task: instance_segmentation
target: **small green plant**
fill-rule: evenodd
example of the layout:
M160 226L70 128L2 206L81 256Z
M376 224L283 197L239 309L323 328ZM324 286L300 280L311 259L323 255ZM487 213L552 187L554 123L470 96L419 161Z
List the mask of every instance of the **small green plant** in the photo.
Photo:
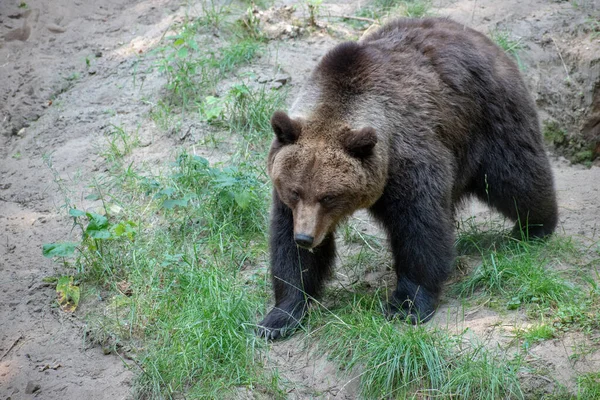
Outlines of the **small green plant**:
M163 73L167 80L167 98L160 101L164 106L158 107L155 113L159 115L171 114L167 108L175 107L181 109L183 115L189 109L202 103L202 99L215 94L217 82L240 66L251 61L258 53L263 43L251 36L233 37L228 42L221 46L213 37L200 33L202 24L197 20L185 22L178 30L176 34L166 37L162 45L152 52L157 58L155 65L159 72ZM158 117L163 122L169 122L171 118Z
M73 72L73 73L66 77L65 79L70 82L73 82L79 80L80 76L79 73L75 72Z
M28 7L27 3L25 2L20 2L18 6L19 8L23 8L24 9Z
M545 121L543 124L543 135L547 142L555 146L560 146L566 144L567 140L567 136L565 131L560 126L557 121Z
M132 138L122 127L111 125L111 129L107 136L107 149L101 153L108 161L116 162L120 160L124 157L130 154L133 148L138 145L139 140L136 135Z
M421 18L427 16L430 12L431 6L431 2L427 0L375 0L373 3L358 10L356 14L359 17L367 18L377 20L381 20L388 16L401 16L413 18ZM364 27L365 23L359 21L358 24ZM351 21L355 26L358 22Z
M318 26L317 22L317 18L320 12L321 4L322 4L322 0L306 0L307 7L309 12L308 21L308 25L312 27L316 27Z
M203 0L201 4L202 4L202 15L198 19L198 23L202 26L209 27L215 31L220 29L226 17L230 11L228 2L220 2L216 0Z
M547 324L541 323L542 324L532 325L529 329L517 331L517 336L522 342L522 347L527 350L532 347L536 343L554 338L556 335L556 329L552 326Z
M577 400L591 400L600 398L600 372L594 372L590 373L577 377Z
M589 17L586 21L588 31L592 34L590 35L592 39L596 39L600 37L600 19L591 17Z
M518 53L523 49L523 45L520 39L513 39L512 34L505 30L494 30L489 33L490 38L501 48L510 56L514 58L518 65L521 70L525 68L521 61Z
M207 96L200 105L201 118L215 126L226 128L231 132L240 135L244 140L240 142L239 155L243 158L252 157L263 160L272 136L272 131L270 125L270 119L274 111L283 107L284 99L287 94L286 90L273 90L263 86L251 86L242 82L232 86L224 97Z
M260 19L255 11L256 10L253 6L246 9L246 14L239 19L237 23L242 31L242 35L250 39L262 42L266 39L264 34L260 27Z
M478 289L489 296L498 294L504 301L508 309L516 309L527 304L536 304L551 306L566 302L574 293L574 285L566 281L556 272L551 268L553 259L549 250L553 246L552 242L561 240L553 237L549 243L530 243L518 241L514 241L501 250L484 253L481 265L464 281L459 284L457 288L459 293L463 296L472 296Z

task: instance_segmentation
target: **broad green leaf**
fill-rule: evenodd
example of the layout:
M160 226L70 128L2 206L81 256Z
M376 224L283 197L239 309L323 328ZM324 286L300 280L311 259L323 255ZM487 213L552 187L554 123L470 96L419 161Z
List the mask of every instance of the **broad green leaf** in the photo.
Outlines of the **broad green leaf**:
M67 257L72 256L75 251L77 247L80 243L76 242L64 242L60 243L54 243L44 244L42 250L43 256L48 257Z
M73 277L68 276L64 276L59 278L56 288L57 296L57 300L60 305L62 310L66 312L74 312L78 305L80 298L80 290L78 286L74 285L73 281Z
M74 217L80 217L86 215L86 214L84 211L72 208L69 211L69 215L73 216Z
M137 226L134 222L130 221L125 221L113 226L112 231L115 236L118 237L125 235L130 239L133 239L136 233L135 227Z
M158 194L169 196L171 196L175 191L175 189L170 187L169 187L162 189Z
M168 209L172 209L177 206L183 207L187 207L188 199L168 199L163 201L162 208Z
M251 193L247 191L242 191L244 192L235 192L234 194L234 198L238 206L242 209L246 209L249 205L251 201L252 197Z
M101 229L103 230L96 230L86 231L86 232L90 238L91 237L95 239L109 239L111 236L111 232L105 229Z
M86 228L85 233L86 235L95 239L108 239L111 235L108 229L109 225L108 219L104 216L96 213L91 212L86 214L89 220L89 222Z
M107 217L104 216L96 213L91 212L86 214L89 218L89 222L88 226L86 230L97 230L106 229L109 225Z
M186 47L181 47L178 52L177 54L178 58L186 58L188 54L188 48Z

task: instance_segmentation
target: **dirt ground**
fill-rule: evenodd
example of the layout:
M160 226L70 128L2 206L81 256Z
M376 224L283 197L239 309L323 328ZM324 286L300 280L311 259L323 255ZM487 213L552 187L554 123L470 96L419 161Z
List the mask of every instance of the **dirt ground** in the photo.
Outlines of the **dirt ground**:
M85 309L71 316L55 308L55 288L42 280L59 272L61 267L42 257L41 244L70 239L71 225L65 211L66 203L85 208L85 184L104 166L98 151L111 124L139 133L141 145L134 153L135 159L163 160L171 155L177 146L192 144L202 132L195 132L183 139L161 132L148 116L151 105L159 96L165 78L147 69L149 61L143 56L157 43L170 25L184 15L198 13L199 6L174 0L30 0L21 8L19 0L0 1L0 234L0 399L117 399L130 397L134 371L126 368L124 361L114 354L104 355L101 349L85 341ZM526 78L540 109L541 118L555 120L574 127L591 100L591 86L600 75L600 37L585 27L600 16L598 1L444 0L433 2L433 11L485 32L501 29L512 33L524 47L519 54L524 65ZM560 231L567 235L598 240L600 217L600 167L573 166L563 158L552 157L561 211ZM274 344L270 362L280 367L281 375L297 384L290 397L355 398L357 382L339 378L325 358L308 357L298 339ZM342 38L321 32L295 39L271 42L262 58L248 68L260 72L277 63L292 77L293 91L322 54ZM571 387L576 372L600 370L600 354L593 353L576 363L569 358L581 337L570 335L549 341L533 349L533 356L544 360L559 382ZM508 341L510 327L522 323L520 315L501 317L487 310L471 310L459 324L482 337ZM323 3L320 21L333 27L338 23L327 15L352 14L360 4L343 0ZM448 298L433 323L444 325L462 311ZM481 213L480 207L473 205L466 212ZM343 26L331 32L345 32ZM302 8L295 13L302 18ZM538 385L552 384L542 380Z

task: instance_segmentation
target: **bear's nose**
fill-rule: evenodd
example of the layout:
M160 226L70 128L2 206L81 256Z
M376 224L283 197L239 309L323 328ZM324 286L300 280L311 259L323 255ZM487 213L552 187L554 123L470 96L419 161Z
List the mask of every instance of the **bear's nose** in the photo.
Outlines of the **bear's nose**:
M314 237L308 235L302 234L296 234L295 237L295 241L297 245L306 248L311 248L309 247L313 244L314 238Z

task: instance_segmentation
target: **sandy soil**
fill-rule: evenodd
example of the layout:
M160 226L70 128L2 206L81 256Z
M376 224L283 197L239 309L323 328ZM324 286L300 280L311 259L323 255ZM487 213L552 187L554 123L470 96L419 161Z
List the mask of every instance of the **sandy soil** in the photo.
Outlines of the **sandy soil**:
M156 100L165 81L156 73L147 71L148 62L144 57L173 21L199 9L173 0L81 0L27 1L27 8L19 8L19 0L0 1L0 233L4 233L0 240L0 399L42 398L47 399L117 399L130 397L133 372L118 355L107 355L85 340L84 308L71 317L55 308L55 290L42 279L57 274L61 267L42 257L41 244L69 239L71 232L70 220L65 217L64 205L75 203L85 208L86 183L104 165L97 153L111 124L138 131L144 146L134 152L135 159L161 160L183 142L160 132L148 117L151 100ZM541 110L541 116L577 126L577 117L590 101L590 86L600 71L600 40L583 29L591 15L600 15L600 4L582 0L576 8L569 2L506 0L444 0L434 2L434 11L486 32L502 28L521 38L524 47L521 58L526 67L525 75ZM600 208L600 168L572 166L562 158L553 159L561 210L561 230L566 234L598 239ZM358 384L338 375L326 359L309 357L299 339L274 344L270 362L280 369L282 377L296 383L290 398L320 397L354 399ZM271 42L265 56L248 68L260 73L278 63L291 78L295 89L325 50L342 39L321 32L297 39ZM572 387L575 371L600 370L600 357L594 353L576 363L569 359L575 345L583 339L574 334L536 346L532 353L556 372L556 380ZM509 341L511 328L524 322L519 315L501 317L483 309L470 311L458 324L491 341ZM327 15L351 14L357 5L343 2L323 4L321 23L328 23ZM463 311L448 298L433 323L445 324ZM184 138L186 145L198 140L200 132ZM479 214L480 209L474 206L468 210ZM541 379L538 386L551 384ZM344 33L345 27L331 30Z

